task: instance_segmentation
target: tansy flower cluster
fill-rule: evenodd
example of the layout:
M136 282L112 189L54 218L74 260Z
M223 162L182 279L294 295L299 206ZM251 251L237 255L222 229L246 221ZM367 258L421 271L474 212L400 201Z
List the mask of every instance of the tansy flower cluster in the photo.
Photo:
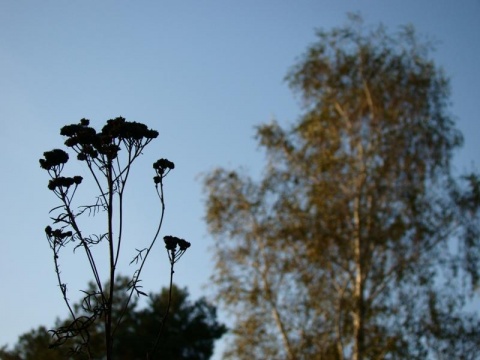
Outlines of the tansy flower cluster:
M160 183L162 179L162 178L166 176L170 170L174 169L175 166L174 163L166 159L162 159L157 160L153 165L154 170L155 169L157 175L153 178L155 183L156 184Z
M95 129L89 126L89 119L81 119L79 124L75 124L64 126L61 130L61 135L69 137L65 142L66 146L74 148L77 153L77 159L83 161L93 159L103 156L108 160L112 160L116 158L120 149L119 143L123 142L128 147L136 146L139 147L143 141L150 141L158 136L158 132L150 129L145 125L140 123L127 121L122 117L108 120L106 124L98 134Z

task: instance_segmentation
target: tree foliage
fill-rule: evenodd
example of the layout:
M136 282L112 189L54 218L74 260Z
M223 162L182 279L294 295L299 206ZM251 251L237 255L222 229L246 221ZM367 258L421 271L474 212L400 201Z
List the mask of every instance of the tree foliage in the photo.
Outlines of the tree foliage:
M107 121L100 131L95 130L87 119L81 119L79 123L64 126L59 133L66 138L64 144L84 166L98 192L93 201L89 203L77 204L77 190L84 180L82 176L64 176L66 165L70 158L69 154L60 148L45 152L43 158L39 160L41 168L47 171L50 177L48 187L59 200L60 205L50 210L53 227L49 225L45 228L45 233L52 252L58 285L71 316L71 320L53 331L54 335L52 346L59 346L67 342L72 342L76 345L74 351L86 353L87 358L93 358L93 339L98 350L98 343L103 343L103 352L107 360L112 358L114 335L122 322L134 294L147 296L140 289L140 275L147 259L160 233L165 211L164 188L164 179L174 167L174 163L162 158L153 163L154 174L153 181L160 205L160 209L156 231L152 239L146 240L130 261L135 268L128 283L129 296L117 298L116 280L117 268L122 254L121 250L125 225L124 212L124 196L127 182L134 162L142 153L147 145L158 136L158 132L141 123L128 121L120 116ZM85 296L80 306L75 307L70 304L66 282L61 273L61 260L66 249L70 249L85 256L87 267L94 280L93 286L83 292ZM173 280L174 265L191 245L186 240L171 236L165 236L164 241L170 263L170 286ZM94 215L102 217L105 225L101 233L91 233L91 229L84 227L83 218ZM93 329L99 326L101 318L103 331L95 330L103 335L103 341L92 334ZM143 348L143 355L154 354L158 340L151 349ZM158 322L156 333L161 334L166 321ZM97 261L102 256L108 259L106 266ZM103 285L102 274L107 274L107 286ZM116 308L118 317L112 315Z
M166 309L170 306L171 317L165 327L156 352L150 355L152 359L179 360L202 360L209 359L213 353L215 341L222 337L226 330L225 326L217 321L216 308L203 298L194 301L190 301L188 291L173 285L171 296L169 288L163 288L160 293L150 294L147 306L139 308L138 297L133 298L123 318L122 326L118 328L113 345L112 355L114 359L125 360L145 359L145 349L151 348L155 342L159 323L163 322ZM69 339L59 347L51 348L52 333L47 330L43 325L33 330L20 336L12 351L5 348L0 349L0 358L4 360L44 360L85 359L89 357L84 353L72 352L80 343L78 338ZM105 357L103 342L105 329L101 321L97 320L90 329L90 341L91 355L93 359L101 359ZM116 297L125 301L128 297L128 287L129 279L125 277L118 277L115 286ZM123 311L121 307L117 306L113 310L113 317L118 318ZM57 327L66 326L70 321L66 319L57 321ZM77 310L82 311L84 304L81 302L73 305ZM95 284L91 283L88 288L93 291Z
M480 337L477 317L462 312L465 302L478 281L479 255L478 221L479 217L478 177L472 175L468 192L453 177L451 170L452 153L462 145L463 139L448 111L449 87L446 77L430 58L430 46L419 41L413 29L408 27L391 36L383 26L369 31L356 19L347 26L318 32L318 38L288 74L287 79L293 90L300 95L304 105L302 117L287 129L274 122L257 127L257 140L268 156L263 177L258 182L237 171L217 169L205 177L207 220L210 232L216 236L216 270L213 278L224 305L235 315L234 340L226 355L237 359L424 359L429 357L473 359L479 356ZM458 279L472 279L462 287Z

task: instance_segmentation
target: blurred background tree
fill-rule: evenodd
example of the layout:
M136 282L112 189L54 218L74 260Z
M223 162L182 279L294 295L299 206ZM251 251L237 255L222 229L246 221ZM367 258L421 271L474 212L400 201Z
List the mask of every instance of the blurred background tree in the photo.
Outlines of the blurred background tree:
M304 112L298 121L286 130L275 122L257 127L259 145L266 151L266 166L259 182L238 171L218 168L205 177L207 222L211 233L217 238L215 250L216 268L213 278L224 305L234 316L233 341L225 356L237 359L417 359L436 358L477 359L480 355L479 323L477 317L463 311L477 286L480 254L478 230L479 218L478 175L467 176L467 184L453 177L450 164L453 152L462 145L463 140L449 112L449 82L429 56L431 45L422 42L410 26L390 35L385 28L366 29L360 19L354 17L348 26L318 32L318 41L310 47L288 74L287 81L303 102Z
M162 333L155 354L150 354L151 359L192 360L207 360L213 355L215 341L221 338L226 332L226 327L217 320L216 308L203 298L194 301L190 300L188 291L173 285L169 316ZM113 355L115 359L126 360L145 359L145 348L151 348L156 339L159 324L163 322L169 299L169 289L163 288L158 294L151 294L145 307L139 309L138 296L132 299L115 336L113 347ZM52 338L51 334L44 325L20 336L12 350L8 350L6 346L0 349L0 359L5 360L42 360L87 359L87 354L70 352L81 339L72 338L57 348L49 349ZM105 357L104 346L104 326L98 319L95 324L90 327L89 336L92 358L101 359ZM118 277L115 284L116 298L121 299L128 296L128 284L130 280L125 277ZM118 318L123 308L119 306L113 308L114 319ZM57 327L67 324L69 320L57 320ZM78 302L75 306L81 314L83 304ZM95 284L91 283L88 288L94 288Z

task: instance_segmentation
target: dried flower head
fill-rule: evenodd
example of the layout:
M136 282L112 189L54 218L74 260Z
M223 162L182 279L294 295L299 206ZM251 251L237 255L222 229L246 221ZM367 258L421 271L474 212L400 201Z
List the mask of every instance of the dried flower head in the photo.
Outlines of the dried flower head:
M117 118L108 120L106 125L103 128L101 134L108 137L112 138L136 140L148 139L152 139L158 137L158 132L150 129L145 125L141 123L133 122L126 121L124 117L117 117Z
M162 177L166 176L170 170L174 169L175 166L174 163L166 159L161 159L157 160L153 165L153 167L158 175L154 177L154 181L157 185L160 182Z
M44 152L44 159L40 159L39 161L42 168L46 170L50 170L55 167L64 164L68 161L69 157L67 153L64 151L60 149L55 149L51 151Z
M57 239L63 239L67 237L71 237L73 235L72 231L65 231L65 233L62 229L58 229L52 230L53 229L49 226L48 225L45 229L46 234L49 238L52 237L56 238Z
M186 249L187 249L192 245L189 242L183 239L179 239L178 241L178 245L181 251L186 251Z
M166 249L171 251L175 251L177 247L178 246L181 251L184 251L191 246L191 244L185 240L174 236L164 236L164 241L166 245Z
M180 240L176 237L172 236L166 236L165 235L164 240L166 247L166 249L170 251L175 251L177 246L178 240Z
M159 170L165 170L170 169L168 170L174 169L175 166L173 162L172 162L167 159L162 158L162 159L157 160L153 165L153 168L158 171Z
M48 188L53 191L54 190L61 187L68 188L73 185L78 185L82 182L83 178L80 176L77 176L73 177L57 177L50 180L48 184Z

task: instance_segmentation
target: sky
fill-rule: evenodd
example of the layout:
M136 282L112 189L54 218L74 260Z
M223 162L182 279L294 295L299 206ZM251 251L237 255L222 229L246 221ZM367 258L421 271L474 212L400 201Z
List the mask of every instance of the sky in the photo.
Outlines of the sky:
M146 243L155 232L159 211L152 180L152 162L162 157L170 159L177 167L165 180L166 214L162 235L175 235L186 239L193 244L177 265L174 282L189 289L192 299L213 294L209 278L213 269L211 246L213 241L203 220L205 195L202 191L201 176L218 167L242 168L254 175L261 171L264 158L254 139L255 126L275 119L282 125L290 124L301 116L301 106L283 79L288 70L315 39L315 29L327 29L347 23L347 12L360 13L367 25L385 24L390 31L411 23L423 37L435 40L437 49L432 57L451 80L451 111L465 137L465 146L455 157L454 170L459 173L478 168L480 150L478 109L480 76L480 0L424 0L298 0L232 1L228 0L140 1L115 0L53 1L0 0L0 159L2 164L0 234L0 345L14 343L19 335L39 325L52 326L56 317L65 317L67 312L56 283L52 256L43 230L49 223L49 210L58 203L47 187L48 176L38 165L44 151L63 146L60 127L87 118L99 130L107 120L119 116L146 124L159 132L159 137L147 147L134 168L127 190L127 225L125 243L127 252ZM144 290L156 292L168 283L168 259L162 244L158 245L144 272L143 279ZM68 284L70 300L80 299L80 291L91 278L81 254L66 257L62 270ZM120 272L127 275L132 269L128 265L131 253L121 263ZM72 165L71 175L86 174L85 167ZM214 357L219 358L221 343Z

